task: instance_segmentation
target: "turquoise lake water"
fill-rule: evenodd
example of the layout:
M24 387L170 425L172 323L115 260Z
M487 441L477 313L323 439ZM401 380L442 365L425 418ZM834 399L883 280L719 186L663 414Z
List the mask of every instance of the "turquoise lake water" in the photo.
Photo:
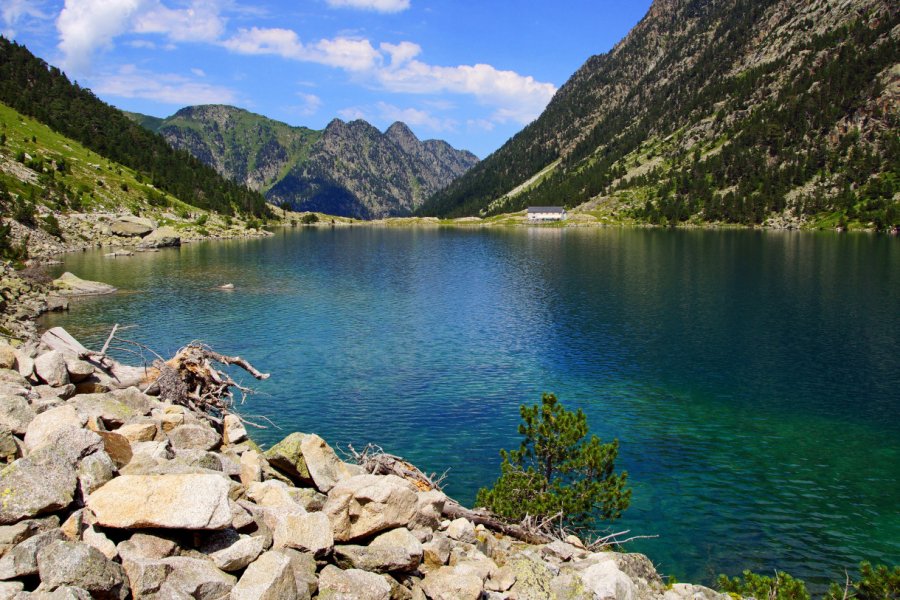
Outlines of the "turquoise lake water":
M268 444L295 430L320 433L333 446L377 444L430 472L448 471L446 492L466 503L498 476L499 450L518 445L519 404L538 402L543 391L554 391L567 407L585 409L591 430L605 439L620 438L620 465L629 472L633 504L613 529L660 537L629 544L630 549L647 553L662 571L683 581L710 582L716 573L783 570L810 581L839 580L861 560L900 564L900 240L884 236L748 231L676 231L604 229L353 229L282 229L271 239L200 244L113 260L94 252L68 256L65 267L83 278L105 281L122 289L116 296L74 302L70 314L47 317L44 326L62 325L90 347L100 348L113 323L135 326L123 333L167 356L196 338L226 354L239 354L272 375L242 407L246 415L265 415L282 428L255 432L254 438ZM236 284L233 293L214 289L227 281Z

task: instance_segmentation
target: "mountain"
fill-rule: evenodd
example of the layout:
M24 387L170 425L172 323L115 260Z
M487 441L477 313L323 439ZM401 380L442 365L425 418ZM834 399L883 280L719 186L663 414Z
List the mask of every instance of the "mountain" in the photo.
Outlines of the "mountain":
M187 151L225 176L263 193L270 202L298 209L366 219L410 214L430 196L449 184L477 163L478 159L469 152L457 150L445 142L436 140L420 141L404 123L395 123L383 133L361 119L347 123L334 119L323 131L291 126L232 106L207 105L184 108L168 118L160 119L132 114L133 119L163 136L173 147Z
M264 198L258 193L224 178L188 153L171 148L163 138L138 125L117 109L101 101L88 90L71 81L57 68L36 57L26 48L0 36L0 102L49 126L55 131L80 143L96 154L134 170L141 180L150 181L155 192L166 192L195 206L230 214L236 211L263 216L267 211Z
M607 54L593 56L563 85L540 117L465 175L427 201L419 214L443 216L487 215L516 211L531 205L567 205L595 218L604 215L661 223L718 221L752 224L790 220L802 222L853 221L879 228L900 223L900 144L897 133L900 122L900 6L884 0L655 0L643 20Z

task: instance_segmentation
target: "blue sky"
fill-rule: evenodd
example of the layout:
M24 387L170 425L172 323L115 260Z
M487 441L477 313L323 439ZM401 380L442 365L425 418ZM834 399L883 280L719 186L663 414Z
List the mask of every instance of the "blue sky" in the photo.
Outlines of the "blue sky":
M123 109L163 117L188 104L228 103L292 124L321 129L333 118L363 118L383 130L396 120L405 121L421 139L438 138L485 157L539 114L560 85L591 55L608 51L644 16L651 0L618 1L596 0L535 1L483 0L478 2L439 0L93 0L1 0L0 30L95 92L102 99Z

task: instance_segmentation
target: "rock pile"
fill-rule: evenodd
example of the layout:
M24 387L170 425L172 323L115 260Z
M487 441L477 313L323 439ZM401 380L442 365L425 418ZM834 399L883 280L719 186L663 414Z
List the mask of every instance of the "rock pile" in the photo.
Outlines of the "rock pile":
M240 418L230 414L214 423L208 416L145 394L137 387L124 387L97 364L66 350L45 334L40 343L15 349L0 342L0 457L8 463L0 472L0 599L256 599L533 599L726 599L712 590L688 585L665 587L648 559L642 555L587 551L576 537L543 545L530 545L497 535L464 519L444 519L445 495L394 475L375 475L344 461L316 434L293 433L265 452L250 440Z

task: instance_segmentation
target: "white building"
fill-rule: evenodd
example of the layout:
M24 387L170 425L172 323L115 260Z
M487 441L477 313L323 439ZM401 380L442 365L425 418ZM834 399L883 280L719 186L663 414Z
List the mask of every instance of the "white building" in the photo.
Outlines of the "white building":
M537 222L560 221L566 219L566 210L562 207L529 207L527 210L527 220L531 222Z

